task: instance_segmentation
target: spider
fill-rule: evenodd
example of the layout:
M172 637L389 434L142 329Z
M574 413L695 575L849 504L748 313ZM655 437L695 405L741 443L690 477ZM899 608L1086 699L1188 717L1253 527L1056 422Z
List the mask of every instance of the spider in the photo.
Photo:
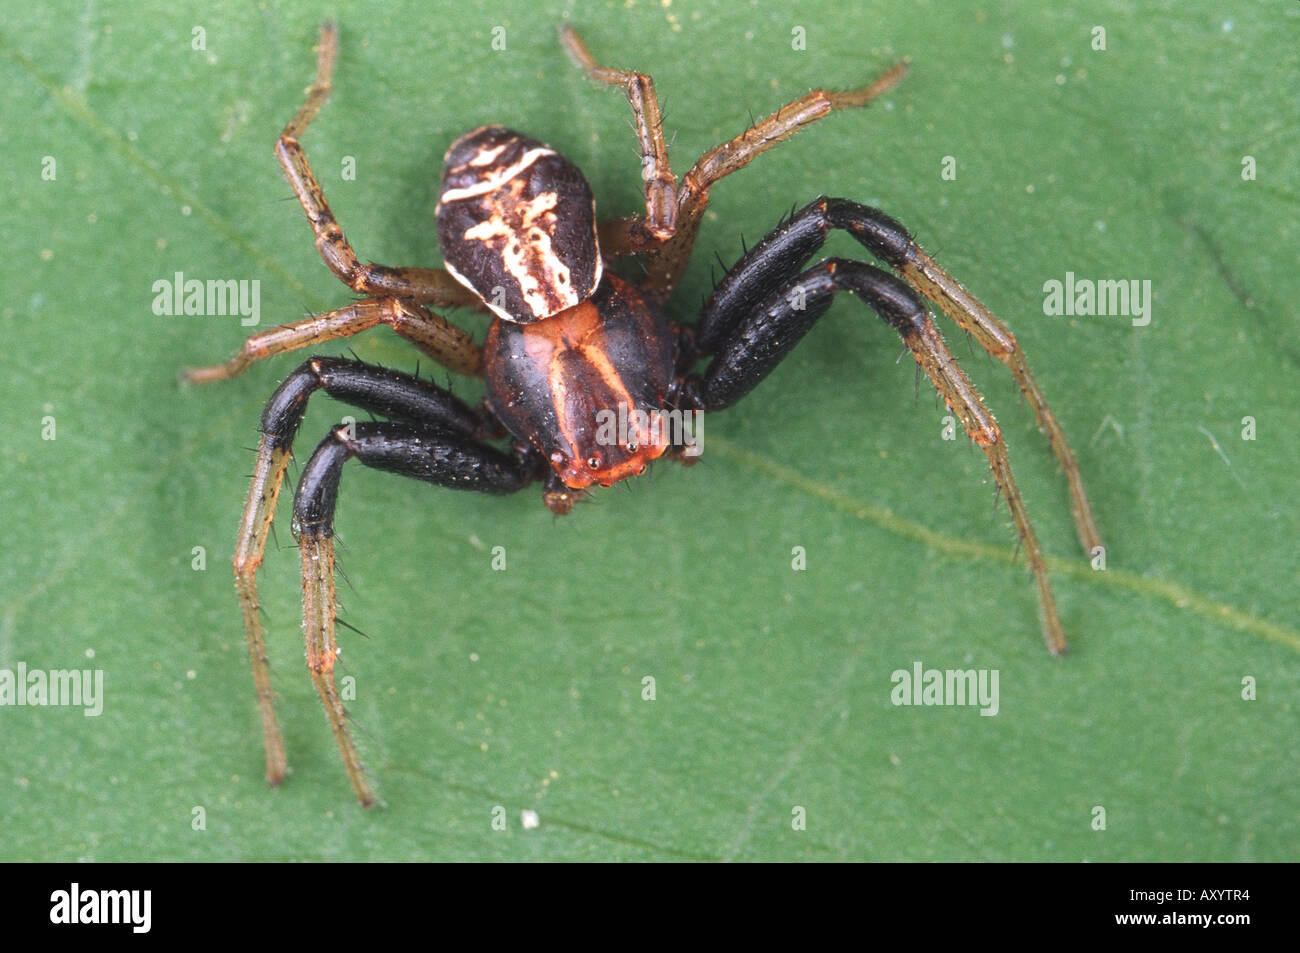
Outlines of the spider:
M254 334L227 363L185 372L191 383L234 377L256 360L386 325L452 372L486 379L486 398L474 408L424 378L337 357L313 356L285 378L264 408L255 469L240 525L234 568L263 726L267 781L279 785L287 767L275 713L256 584L293 441L311 395L318 390L385 419L337 426L319 443L301 473L293 505L293 528L301 549L306 661L358 800L374 803L332 674L336 659L333 523L342 468L347 460L450 488L506 495L541 480L546 507L564 515L587 493L645 471L659 457L693 463L691 435L669 425L671 414L723 411L745 396L785 358L841 291L853 293L895 330L950 411L986 455L1037 584L1042 628L1050 652L1064 653L1066 642L1039 544L1018 491L997 423L941 338L921 296L935 304L1011 371L1065 472L1079 539L1087 553L1101 544L1073 454L1009 330L916 244L901 224L879 211L845 199L820 197L783 220L723 275L693 326L669 322L662 309L685 269L713 186L804 126L836 110L866 105L898 84L907 68L900 61L865 88L847 92L813 90L706 153L678 180L670 169L655 89L649 75L598 65L575 30L561 26L560 39L569 56L593 81L623 89L629 101L641 152L646 214L598 221L590 187L576 166L539 140L490 124L456 139L445 156L435 217L444 269L396 268L360 262L333 215L298 141L328 96L338 44L337 28L327 22L319 33L315 82L276 142L275 156L311 224L319 253L336 276L362 297L342 308ZM830 257L805 268L834 228L846 232L898 275L861 261ZM486 309L493 317L483 346L432 310L458 307ZM635 283L612 274L605 261L640 255L645 274ZM603 424L616 409L629 423L612 434Z

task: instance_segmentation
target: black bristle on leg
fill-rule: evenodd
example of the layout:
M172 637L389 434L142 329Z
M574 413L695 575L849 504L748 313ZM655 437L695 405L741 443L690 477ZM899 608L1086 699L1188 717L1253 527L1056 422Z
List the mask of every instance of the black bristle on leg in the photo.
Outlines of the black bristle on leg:
M701 353L712 353L736 324L776 289L793 279L825 242L832 229L845 229L877 257L891 265L901 260L912 238L898 222L879 211L844 199L820 197L800 210L794 212L758 243L748 248L741 259L716 286L700 319L698 336Z
M708 352L714 356L698 386L702 410L711 411L730 407L748 393L781 362L828 309L838 291L847 290L858 296L906 339L918 333L929 315L912 289L901 280L872 265L844 259L827 259L774 290L737 322L732 322L727 336L709 343Z
M330 537L343 464L352 457L369 467L451 488L494 494L516 493L540 475L531 458L521 459L465 435L393 422L375 422L336 427L318 446L302 472L294 502L294 521L300 532Z
M1037 585L1044 639L1050 651L1058 655L1066 651L1066 640L1047 573L1044 558L1013 477L1000 429L977 391L946 346L916 290L902 279L864 262L831 258L788 278L804 255L819 248L833 215L829 200L820 200L760 242L724 280L706 308L698 328L701 345L713 358L703 374L689 373L677 377L672 397L677 408L710 411L730 407L761 382L792 350L830 306L837 291L850 291L896 331L949 410L959 418L966 433L986 453L999 489L1007 501Z
M338 658L335 544L333 524L343 464L354 457L366 465L443 486L499 494L515 492L538 477L540 460L520 454L510 455L461 433L398 422L375 422L336 427L318 446L303 470L294 501L294 523L302 560L303 626L306 639L307 666L324 707L347 772L359 801L364 805L376 803L348 724L350 720L334 680L334 669Z
M723 346L735 328L778 289L791 282L823 244L831 229L844 230L976 340L986 353L1007 365L1066 476L1078 538L1085 553L1091 557L1102 544L1076 459L1012 332L921 248L900 222L878 210L847 199L820 197L784 221L757 244L720 280L702 311L697 330L697 347L704 356Z

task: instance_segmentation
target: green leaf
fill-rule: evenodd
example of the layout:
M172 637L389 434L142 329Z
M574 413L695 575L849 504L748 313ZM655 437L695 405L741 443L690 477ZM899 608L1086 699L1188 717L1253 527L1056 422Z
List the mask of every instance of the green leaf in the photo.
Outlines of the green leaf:
M736 409L708 418L701 466L667 466L557 520L531 490L503 500L438 490L351 465L339 510L345 619L340 673L355 677L357 735L386 807L357 808L302 661L296 556L285 512L260 579L292 775L279 791L263 786L261 738L229 563L262 403L300 356L283 355L221 385L178 389L179 368L226 359L249 331L236 316L156 316L153 283L174 277L259 281L263 327L352 299L321 263L270 147L310 80L317 11L297 3L10 10L0 31L6 273L0 319L10 369L0 386L8 426L1 451L0 670L94 668L104 673L103 714L66 707L2 707L1 859L628 859L1283 860L1299 846L1294 702L1300 678L1296 560L1297 196L1295 4L1098 4L1086 15L1041 2L976 12L959 4L553 5L347 5L334 94L303 140L338 218L363 258L405 266L439 262L431 215L442 151L471 126L500 121L552 143L586 170L605 216L637 212L640 172L623 96L591 84L565 60L552 28L569 13L599 59L655 76L676 168L808 88L859 86L905 55L912 71L882 103L820 121L718 187L672 316L690 321L710 287L710 267L820 193L884 207L1014 330L1077 453L1108 547L1104 572L1078 553L1062 478L1007 373L943 327L1001 421L1020 485L1047 552L1073 653L1053 660L1039 640L1035 593L977 448L941 438L943 414L890 330L853 300L842 300L779 369ZM891 675L923 667L998 671L1000 711L893 705ZM1151 281L1151 318L1045 315L1044 284L1067 277ZM384 331L319 349L412 370L415 352ZM319 396L300 433L299 459L347 409ZM539 811L539 829L521 829L522 810ZM861 254L841 235L828 253Z

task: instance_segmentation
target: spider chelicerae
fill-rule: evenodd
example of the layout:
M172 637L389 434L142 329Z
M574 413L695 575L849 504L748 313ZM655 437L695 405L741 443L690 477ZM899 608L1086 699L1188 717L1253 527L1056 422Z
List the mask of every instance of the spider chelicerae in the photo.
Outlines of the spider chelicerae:
M1102 546L1073 454L1009 330L915 243L901 224L879 211L845 199L821 197L786 218L724 274L693 326L670 322L662 309L684 273L713 185L807 124L839 109L866 105L895 86L906 70L900 62L862 89L847 92L811 91L703 155L679 180L670 168L654 84L646 74L598 65L575 30L562 26L559 37L571 59L595 81L624 89L632 110L642 161L646 214L598 221L591 189L575 165L541 142L499 126L481 126L454 142L445 156L436 216L444 269L396 268L360 262L332 214L298 140L328 96L339 39L334 24L321 26L315 83L276 143L276 156L310 222L321 257L338 278L363 297L342 308L252 335L228 363L185 372L191 383L231 378L259 359L386 325L452 372L486 379L486 398L475 408L420 377L336 357L312 357L286 377L264 408L256 466L239 530L234 566L264 731L267 780L278 785L287 766L274 709L256 583L293 442L310 396L317 390L385 419L339 426L320 442L302 472L293 503L294 530L301 549L307 662L357 797L365 806L374 803L332 674L336 659L333 521L342 466L349 460L446 487L506 495L541 480L545 504L556 514L568 513L587 492L640 473L660 456L691 462L696 444L672 416L722 410L741 399L773 370L844 289L856 295L894 329L971 439L985 452L1037 584L1043 634L1054 655L1067 647L1042 552L1014 481L999 426L941 338L921 296L936 305L1012 372L1067 476L1078 537L1086 553ZM847 232L898 276L864 262L831 257L805 268L833 228ZM460 307L490 311L494 315L483 346L432 310ZM608 271L605 259L640 255L645 273L635 284Z

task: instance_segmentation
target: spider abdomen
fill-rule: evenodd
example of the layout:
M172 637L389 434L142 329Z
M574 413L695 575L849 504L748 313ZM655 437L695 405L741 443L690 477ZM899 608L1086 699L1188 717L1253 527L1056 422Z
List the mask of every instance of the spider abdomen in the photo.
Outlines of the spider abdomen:
M602 264L597 241L594 196L580 170L565 157L539 141L499 126L481 126L457 140L446 153L436 214L439 240L446 270L476 294L500 319L525 324L548 318L589 298L600 282Z
M674 338L668 326L632 286L613 275L606 275L592 298L551 318L528 325L494 321L485 342L484 363L490 408L514 435L541 450L565 485L575 489L597 484L605 486L641 471L668 448L667 431L656 418L664 409L674 370Z

